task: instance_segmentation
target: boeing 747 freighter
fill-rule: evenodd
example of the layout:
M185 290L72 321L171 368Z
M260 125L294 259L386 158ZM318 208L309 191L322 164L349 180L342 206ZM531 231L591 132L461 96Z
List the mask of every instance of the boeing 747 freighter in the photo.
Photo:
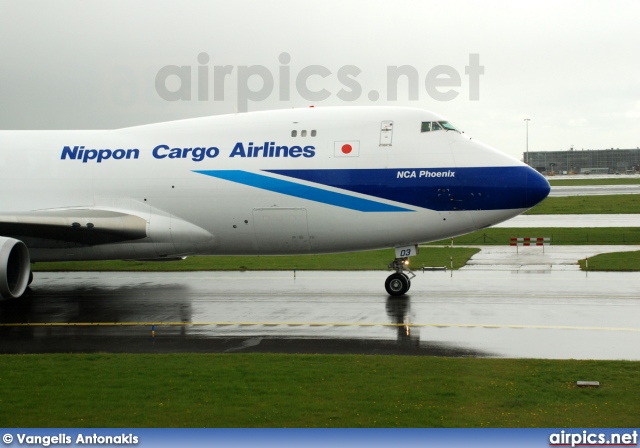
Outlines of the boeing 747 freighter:
M412 282L405 261L417 253L419 243L454 237L507 220L536 205L548 195L550 188L545 178L530 167L461 133L447 119L426 110L397 107L323 107L259 112L192 119L111 130L86 131L0 131L0 293L3 298L21 297L31 280L30 262L48 261L130 259L171 259L194 255L260 255L315 254L395 248L395 257L389 265L394 271L385 281L386 292L394 297L407 293Z

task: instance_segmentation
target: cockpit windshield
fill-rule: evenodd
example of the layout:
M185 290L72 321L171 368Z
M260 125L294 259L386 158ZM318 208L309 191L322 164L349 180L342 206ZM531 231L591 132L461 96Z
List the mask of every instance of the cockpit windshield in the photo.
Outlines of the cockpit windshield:
M460 132L457 128L450 123L446 121L442 121L438 123L446 130L450 130L458 132Z
M457 128L447 121L441 121L437 122L421 122L421 132L427 132L443 130L443 129L447 131L452 130L452 131L461 132Z

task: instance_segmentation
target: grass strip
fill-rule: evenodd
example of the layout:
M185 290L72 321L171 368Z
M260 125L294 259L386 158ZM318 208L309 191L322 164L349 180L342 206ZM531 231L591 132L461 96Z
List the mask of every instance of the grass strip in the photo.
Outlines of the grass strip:
M341 270L384 270L395 257L394 251L390 249L384 250L335 254L284 256L194 256L182 261L168 262L116 261L60 262L47 262L32 264L32 271L191 271L214 270ZM420 249L419 255L411 258L410 268L419 269L423 266L445 266L450 269L452 259L454 270L462 267L479 249L469 248L429 247Z
M525 360L348 355L216 354L131 355L126 354L44 355L2 355L0 377L0 422L3 427L639 427L640 406L636 391L640 388L640 363L619 361ZM577 388L577 380L600 381L600 388Z
M613 228L489 228L454 238L454 245L510 245L510 237L551 237L551 245L613 245L640 244L640 228L635 227L625 228L611 227ZM439 245L450 244L451 239L434 242L428 244Z
M635 214L640 213L640 196L632 194L624 195L607 195L585 196L549 197L525 213L529 215L552 214Z
M588 267L585 259L579 261L582 270L597 271L636 271L640 270L640 251L632 251L630 252L621 252L601 254L595 256L588 259Z

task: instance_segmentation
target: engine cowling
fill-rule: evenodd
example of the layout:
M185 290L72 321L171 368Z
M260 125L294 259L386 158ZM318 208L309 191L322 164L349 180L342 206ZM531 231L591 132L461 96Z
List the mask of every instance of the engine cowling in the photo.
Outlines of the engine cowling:
M25 291L29 283L30 271L30 257L29 252L26 246L22 241L11 238L0 237L0 297L5 299L16 298L21 296Z

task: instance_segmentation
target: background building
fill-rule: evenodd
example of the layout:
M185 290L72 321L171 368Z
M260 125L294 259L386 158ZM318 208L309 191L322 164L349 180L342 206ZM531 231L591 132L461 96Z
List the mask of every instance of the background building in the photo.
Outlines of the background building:
M529 165L540 172L549 174L553 173L558 174L590 174L607 173L612 174L637 173L640 169L640 149L618 149L596 150L572 150L565 151L528 151ZM523 153L523 160L527 161L527 153Z

